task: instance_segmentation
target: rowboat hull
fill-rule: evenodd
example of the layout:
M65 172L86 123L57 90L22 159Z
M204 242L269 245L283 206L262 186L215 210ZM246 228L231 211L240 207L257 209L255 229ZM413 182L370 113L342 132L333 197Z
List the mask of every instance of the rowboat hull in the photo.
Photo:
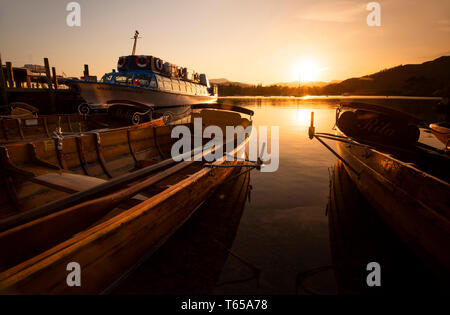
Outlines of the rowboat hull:
M448 249L448 243L450 239L450 187L448 183L422 171L387 154L365 147L347 143L337 142L337 151L349 165L345 165L347 172L359 190L376 210L380 216L421 259L432 270L443 272L448 277L450 270L450 253Z
M102 292L128 272L141 258L152 253L162 245L195 211L203 202L214 187L221 183L233 170L224 168L218 171L204 170L194 178L182 181L162 194L148 200L117 217L91 229L81 233L74 238L62 243L22 264L6 271L0 275L0 294L97 294ZM66 280L68 275L67 266L70 262L77 262L81 268L81 287L68 287Z
M105 104L119 100L127 100L151 106L162 107L166 107L187 105L212 102L216 100L217 96L205 95L194 95L186 93L178 93L169 91L153 90L144 88L129 86L118 86L102 83L77 81L73 84L79 87L80 95L90 104Z
M330 175L330 191L327 212L329 225L330 245L333 269L338 287L339 294L361 294L365 295L396 294L400 291L407 294L426 294L435 293L441 294L448 291L450 284L441 282L441 275L436 276L421 263L415 255L382 219L359 191L345 169L344 165L341 161L337 161ZM380 287L368 287L366 280L368 274L367 266L370 261L380 263L382 284Z
M1 220L0 251L9 253L0 263L0 294L93 294L103 292L120 279L142 258L152 253L184 223L208 197L233 171L233 167L205 167L203 161L184 161L176 163L169 156L172 141L170 136L172 126L155 127L138 125L132 130L112 130L66 138L61 146L65 153L58 153L58 146L54 144L46 146L45 140L28 144L12 144L3 149L3 160L10 168L1 170L10 178L11 194L17 193L13 199L17 202L13 215ZM66 269L70 262L76 262L81 267L81 286L69 286L66 280L70 272ZM227 121L234 119L234 124L249 123L237 114L229 112ZM202 111L201 115L213 122L217 111ZM247 138L228 154L233 154L245 148L248 142ZM57 173L52 168L62 156L65 162ZM34 158L28 160L27 149L30 144L34 147ZM215 161L214 165L242 163L240 161ZM0 210L4 216L11 211L6 203ZM6 202L9 196L4 195L1 202ZM81 180L82 187L76 183Z

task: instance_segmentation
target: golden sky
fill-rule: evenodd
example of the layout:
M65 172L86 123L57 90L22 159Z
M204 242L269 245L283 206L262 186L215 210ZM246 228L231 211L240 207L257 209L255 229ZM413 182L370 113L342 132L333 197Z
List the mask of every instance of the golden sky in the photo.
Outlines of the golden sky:
M319 0L188 0L166 0L162 1L140 0L78 0L81 7L81 27L69 27L66 23L66 5L71 1L51 0L30 1L16 0L12 1L0 0L0 50L3 62L11 60L16 67L28 63L43 64L42 57L48 57L52 66L56 66L58 73L64 72L67 76L81 76L84 63L89 64L91 73L100 75L116 67L117 56L130 54L132 46L131 38L137 28L143 37L138 41L137 54L155 55L167 61L206 73L209 78L225 78L235 81L266 84L298 80L302 77L322 81L339 80L372 73L382 69L402 64L424 62L450 53L450 0L390 0L378 1L381 7L381 27L369 27L366 22L368 1L352 0L323 1ZM308 76L308 71L315 75Z

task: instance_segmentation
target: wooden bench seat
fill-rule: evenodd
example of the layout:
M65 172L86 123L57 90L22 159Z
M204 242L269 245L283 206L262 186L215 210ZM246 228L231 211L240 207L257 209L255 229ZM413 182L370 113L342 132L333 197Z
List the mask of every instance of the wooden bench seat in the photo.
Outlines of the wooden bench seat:
M90 189L98 185L105 183L107 180L102 179L95 177L64 172L58 173L49 173L37 176L31 179L30 180L36 183L58 190L70 193L74 193ZM142 201L148 198L140 194L138 194L132 198L134 199Z

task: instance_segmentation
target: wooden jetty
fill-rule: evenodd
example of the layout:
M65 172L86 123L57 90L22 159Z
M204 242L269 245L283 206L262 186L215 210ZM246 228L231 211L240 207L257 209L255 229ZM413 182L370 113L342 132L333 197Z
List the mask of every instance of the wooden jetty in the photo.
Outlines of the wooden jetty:
M84 102L78 92L64 84L64 78L57 76L55 67L50 67L48 58L44 58L44 66L25 65L29 67L13 67L12 62L6 62L4 66L0 56L0 87L0 112L7 113L9 112L8 104L15 102L23 102L31 105L39 109L42 114L65 113L75 113L79 104Z

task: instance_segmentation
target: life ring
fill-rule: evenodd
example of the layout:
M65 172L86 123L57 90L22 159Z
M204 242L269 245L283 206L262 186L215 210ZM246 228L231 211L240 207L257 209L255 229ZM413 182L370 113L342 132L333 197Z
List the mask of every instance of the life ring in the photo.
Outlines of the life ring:
M155 60L155 67L158 71L162 71L163 67L163 61L161 59L157 58Z
M125 66L126 62L126 58L124 57L120 57L118 61L118 68L121 68Z
M137 56L136 59L136 65L139 67L144 68L148 66L150 62L149 58L145 56Z

